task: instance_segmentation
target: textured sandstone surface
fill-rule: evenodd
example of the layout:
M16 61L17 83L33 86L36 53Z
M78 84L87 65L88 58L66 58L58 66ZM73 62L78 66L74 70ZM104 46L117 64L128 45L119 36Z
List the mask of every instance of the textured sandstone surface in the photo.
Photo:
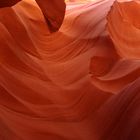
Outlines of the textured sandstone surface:
M0 139L3 140L94 140L140 140L140 47L140 4L138 0L95 0L82 2L78 0L66 3L62 0L0 0L0 97Z

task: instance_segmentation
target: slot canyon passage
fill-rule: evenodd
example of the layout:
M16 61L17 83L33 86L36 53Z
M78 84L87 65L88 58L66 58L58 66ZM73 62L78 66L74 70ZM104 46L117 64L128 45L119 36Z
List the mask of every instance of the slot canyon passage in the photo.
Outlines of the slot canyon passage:
M140 0L66 0L0 0L0 140L140 140Z

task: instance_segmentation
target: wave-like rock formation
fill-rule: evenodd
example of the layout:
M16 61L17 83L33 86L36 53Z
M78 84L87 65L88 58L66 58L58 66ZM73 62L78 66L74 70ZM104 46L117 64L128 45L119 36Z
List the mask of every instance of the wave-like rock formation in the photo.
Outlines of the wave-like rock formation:
M78 0L66 3L62 0L0 0L0 92L0 139L3 140L94 140L140 140L140 73L140 4L138 0L98 0L82 2Z

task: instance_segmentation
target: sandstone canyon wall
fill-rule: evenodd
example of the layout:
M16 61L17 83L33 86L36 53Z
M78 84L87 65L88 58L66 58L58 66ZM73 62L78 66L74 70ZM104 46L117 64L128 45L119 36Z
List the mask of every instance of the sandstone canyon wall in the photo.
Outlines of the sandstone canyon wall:
M0 92L0 139L3 140L93 140L140 140L140 46L140 4L138 0L96 0L89 2L70 2L66 3L62 0L6 0L0 0Z

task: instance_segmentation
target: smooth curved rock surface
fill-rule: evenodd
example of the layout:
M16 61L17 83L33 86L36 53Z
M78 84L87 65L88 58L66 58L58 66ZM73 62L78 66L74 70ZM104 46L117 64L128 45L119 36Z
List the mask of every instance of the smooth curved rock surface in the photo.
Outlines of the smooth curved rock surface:
M63 0L23 0L14 5L17 1L8 1L5 3L1 0L0 5L0 21L0 94L0 139L5 140L84 140L139 140L140 122L140 92L140 34L140 18L136 18L140 16L140 3L135 0L130 1L100 0L82 2L78 0L74 2L69 2L65 4Z

